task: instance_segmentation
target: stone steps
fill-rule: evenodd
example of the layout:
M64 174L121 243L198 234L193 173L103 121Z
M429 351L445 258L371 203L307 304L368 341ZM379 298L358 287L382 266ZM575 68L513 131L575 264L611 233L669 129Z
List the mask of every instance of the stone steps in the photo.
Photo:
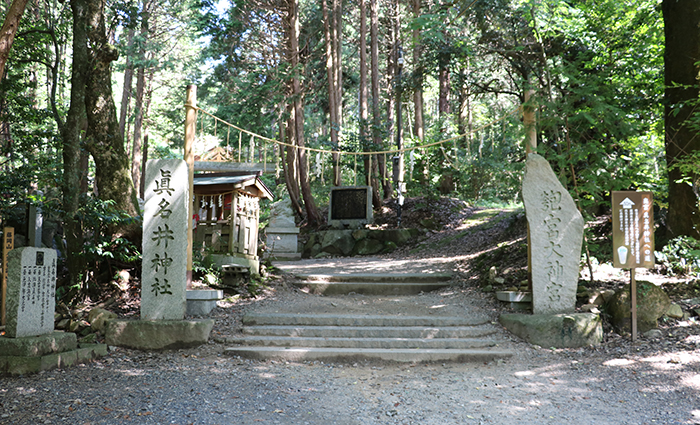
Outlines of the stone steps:
M486 315L459 309L433 310L417 303L420 298L411 298L416 294L442 288L450 284L451 274L403 273L339 273L335 274L296 274L297 286L308 288L313 293L337 296L309 298L311 302L302 306L281 304L267 310L248 313L242 318L243 328L241 337L227 339L221 342L238 345L224 350L229 355L261 360L272 359L291 361L338 361L447 362L487 361L512 355L510 351L497 348L501 340L495 337L497 330ZM349 297L338 294L371 294L359 304L355 295ZM329 304L338 309L338 313L323 311ZM357 305L365 302L372 307L359 309Z
M351 274L337 274L333 275L321 274L295 274L296 280L292 284L313 294L336 295L353 293L367 295L414 295L423 292L430 292L448 286L452 275L444 273L427 274L423 273L396 273L364 274L355 273Z
M306 281L337 282L365 282L388 283L413 282L426 283L446 282L451 280L453 276L449 273L350 273L346 274L295 274L295 278ZM443 286L448 285L444 283Z
M484 337L495 333L494 326L488 325L437 327L413 326L310 326L306 327L300 326L272 325L247 326L243 329L243 333L248 336L269 336L311 338L333 338L342 332L347 338L415 338L419 339L456 338L475 338Z
M423 316L385 315L380 314L374 315L332 314L325 313L321 314L307 313L303 314L297 313L253 313L244 315L242 321L244 326L287 325L318 326L354 326L385 327L389 326L394 327L400 326L413 327L419 326L430 327L463 326L476 326L488 323L488 318L480 315L472 316L441 316L437 315Z
M504 358L511 357L513 353L509 350L489 349L371 349L345 348L307 348L265 347L242 347L227 348L224 354L258 360L307 361L336 361L340 362L363 361L371 361L413 363L444 362L486 362Z
M395 349L466 349L492 347L498 345L493 339L471 338L390 338L356 337L300 337L270 336L251 336L229 340L233 343L244 345L287 347L337 348L355 348L370 349L374 348Z
M324 295L339 295L352 293L366 295L415 295L424 292L429 292L440 289L446 286L444 283L428 283L406 282L389 283L373 282L324 282L294 281L292 284L313 294Z

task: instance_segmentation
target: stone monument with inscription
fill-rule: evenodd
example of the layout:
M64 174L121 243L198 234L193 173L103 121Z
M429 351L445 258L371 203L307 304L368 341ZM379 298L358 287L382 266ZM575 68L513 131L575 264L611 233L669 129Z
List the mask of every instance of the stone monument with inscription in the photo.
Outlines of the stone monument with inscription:
M583 233L584 221L571 196L559 181L546 160L540 154L528 154L522 192L530 234L532 282L532 302L534 314L553 314L574 312L575 307Z
M145 175L145 196L142 251L141 304L141 320L112 320L108 322L106 336L107 345L111 345L150 350L178 348L200 345L206 342L213 326L213 320L185 320L186 308L187 227L190 199L187 163L183 160L148 160Z
M106 354L106 344L78 344L76 333L54 332L57 255L55 250L30 247L22 247L11 250L7 256L8 268L6 311L6 335L0 337L0 374L20 374L31 373L58 367L65 367L80 362L88 361Z
M8 257L7 322L6 335L10 337L22 337L44 335L54 331L55 292L56 288L56 252L52 250L25 247L11 250Z
M298 235L300 230L296 226L290 198L287 196L271 205L271 210L269 223L265 230L267 250L265 257L278 260L295 260L301 258L301 254L298 249Z
M165 159L167 160L148 160L145 178L146 185L144 193L145 198L142 252L142 266L141 318L145 320L159 320L163 319L180 320L184 318L186 310L187 223L188 215L188 171L186 162L182 160Z

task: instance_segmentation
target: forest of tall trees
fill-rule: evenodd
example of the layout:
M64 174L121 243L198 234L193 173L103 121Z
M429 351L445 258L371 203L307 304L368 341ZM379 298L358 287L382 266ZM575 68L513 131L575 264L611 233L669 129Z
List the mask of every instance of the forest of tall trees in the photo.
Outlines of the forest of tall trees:
M60 222L68 288L80 288L100 278L92 271L107 254L115 262L135 259L143 160L150 158L182 157L185 85L198 85L198 106L235 125L286 144L337 152L329 155L298 149L277 149L284 172L267 180L270 187L285 186L300 220L313 227L324 222L318 208L327 202L328 185L367 184L374 188L375 206L396 193L391 180L391 157L383 154L362 156L359 166L350 154L429 146L404 153L407 196L456 196L474 204L517 203L525 156L523 110L534 112L537 149L551 164L590 220L606 211L610 190L648 190L654 192L661 241L680 236L700 237L700 151L697 78L700 58L700 0L563 1L559 0L351 0L120 0L2 0L0 6L4 18L0 38L0 215L4 224L22 220L17 205L37 204ZM227 135L203 125L197 135L224 146Z

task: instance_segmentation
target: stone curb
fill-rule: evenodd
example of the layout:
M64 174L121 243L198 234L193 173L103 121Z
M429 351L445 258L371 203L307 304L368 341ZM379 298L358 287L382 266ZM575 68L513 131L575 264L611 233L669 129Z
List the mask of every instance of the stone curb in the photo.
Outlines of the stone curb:
M7 375L19 375L38 372L58 368L65 368L76 364L88 362L101 357L107 354L107 345L103 344L80 344L79 348L63 352L33 357L23 356L0 356L0 373Z

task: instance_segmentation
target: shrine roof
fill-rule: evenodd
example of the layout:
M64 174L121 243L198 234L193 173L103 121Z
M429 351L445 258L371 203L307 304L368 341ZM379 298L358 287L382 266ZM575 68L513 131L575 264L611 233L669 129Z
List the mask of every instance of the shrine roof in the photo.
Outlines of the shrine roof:
M271 200L275 198L271 190L265 185L257 174L233 175L225 175L213 173L209 174L194 175L193 186L208 186L219 185L232 186L236 189L242 189L251 186L256 186L265 197Z

